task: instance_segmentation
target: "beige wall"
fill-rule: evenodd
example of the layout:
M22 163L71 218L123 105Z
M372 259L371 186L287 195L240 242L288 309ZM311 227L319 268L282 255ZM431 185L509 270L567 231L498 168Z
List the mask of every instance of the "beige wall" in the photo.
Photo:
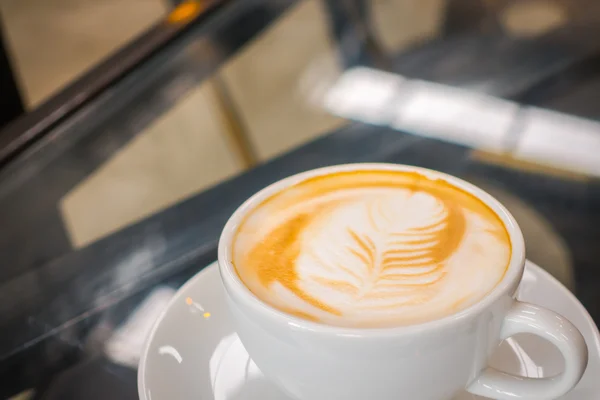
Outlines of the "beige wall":
M166 0L0 0L0 10L5 28L9 47L16 67L22 91L28 106L33 107L130 40L148 28L166 13Z

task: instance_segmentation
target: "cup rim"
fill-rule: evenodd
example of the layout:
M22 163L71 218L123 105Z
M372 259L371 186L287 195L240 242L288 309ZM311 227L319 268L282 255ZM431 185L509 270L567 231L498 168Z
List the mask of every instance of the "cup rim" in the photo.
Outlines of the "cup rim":
M431 330L446 329L459 322L478 315L507 293L515 290L523 274L525 262L525 247L523 235L516 221L509 211L496 199L482 189L457 177L435 170L403 164L381 163L353 163L322 167L299 173L280 180L262 189L250 197L234 212L225 225L218 243L218 263L225 290L228 294L240 299L249 307L263 315L286 325L291 325L296 329L347 337L412 335ZM441 179L450 184L477 197L495 212L504 224L507 230L511 244L511 257L505 274L492 290L476 303L464 309L441 318L410 325L386 327L342 327L311 321L283 312L260 299L241 281L231 260L231 244L233 237L245 215L264 200L280 190L310 178L331 173L367 170L416 172L433 179Z

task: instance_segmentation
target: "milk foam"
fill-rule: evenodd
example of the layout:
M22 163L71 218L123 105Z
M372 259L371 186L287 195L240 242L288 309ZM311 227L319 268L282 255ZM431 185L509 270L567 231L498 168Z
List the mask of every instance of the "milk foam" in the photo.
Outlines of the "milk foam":
M259 207L240 228L236 240L234 263L242 280L258 297L278 308L311 319L338 326L381 326L413 324L449 315L480 300L502 279L510 257L510 242L501 221L482 203L455 188L450 189L464 197L465 203L456 200L453 192L444 193L427 187L385 185L362 187L345 186L339 189L317 192L313 198L301 191L288 190L289 197L283 202ZM472 206L468 201L478 201L477 206Z

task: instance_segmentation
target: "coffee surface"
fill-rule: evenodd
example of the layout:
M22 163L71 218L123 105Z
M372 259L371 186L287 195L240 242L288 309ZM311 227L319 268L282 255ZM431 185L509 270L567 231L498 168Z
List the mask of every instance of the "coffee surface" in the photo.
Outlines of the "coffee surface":
M250 211L238 228L233 241L232 260L240 279L258 298L280 310L303 318L335 326L358 327L378 327L401 326L434 320L457 312L477 302L493 289L507 270L511 254L511 245L505 226L497 215L479 199L440 179L433 180L418 173L375 170L333 173L308 179L278 192Z

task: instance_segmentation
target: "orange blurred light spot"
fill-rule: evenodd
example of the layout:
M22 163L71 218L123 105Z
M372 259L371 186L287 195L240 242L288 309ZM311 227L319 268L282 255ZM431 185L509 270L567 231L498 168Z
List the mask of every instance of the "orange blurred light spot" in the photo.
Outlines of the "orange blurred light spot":
M167 21L170 23L178 23L187 22L191 20L201 13L204 8L201 2L195 1L185 1L176 7L168 16Z
M192 301L191 297L187 297L185 300L186 304L188 305L192 305L193 301Z

